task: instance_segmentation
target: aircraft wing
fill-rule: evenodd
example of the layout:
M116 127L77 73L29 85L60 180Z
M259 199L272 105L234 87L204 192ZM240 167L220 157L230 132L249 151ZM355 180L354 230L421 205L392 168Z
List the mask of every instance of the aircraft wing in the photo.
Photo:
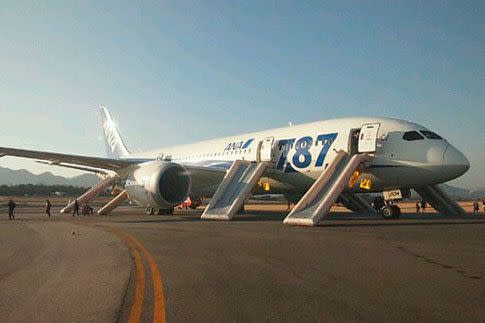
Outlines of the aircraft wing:
M28 150L12 148L0 147L0 156L11 156L28 158L42 160L50 162L52 164L65 163L109 170L116 171L139 162L140 161L135 161L96 157L82 156L49 152Z
M79 169L87 171L93 171L83 168L85 167L75 167L74 165L91 167L92 168L115 171L128 167L128 166L145 162L152 160L153 159L117 159L85 156L65 154L41 151L28 150L12 148L0 147L0 157L5 156L11 156L27 158L46 161L50 164ZM198 182L207 182L208 186L213 182L217 183L223 179L227 169L218 167L211 167L191 165L183 165L194 178Z

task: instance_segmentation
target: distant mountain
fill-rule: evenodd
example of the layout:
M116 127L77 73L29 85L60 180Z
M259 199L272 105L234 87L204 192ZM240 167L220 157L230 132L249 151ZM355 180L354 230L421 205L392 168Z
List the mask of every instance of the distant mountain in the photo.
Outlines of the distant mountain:
M485 188L474 189L472 190L457 187L446 184L439 184L439 186L444 192L450 196L455 200L464 200L481 199L485 197ZM420 198L418 194L413 190L411 197L413 199Z
M472 198L477 199L484 199L485 197L485 188L478 188L470 191Z
M85 174L71 178L67 178L60 176L53 175L52 173L48 172L36 175L24 169L18 170L13 170L8 168L0 167L0 185L8 185L31 184L58 185L67 185L81 187L91 187L101 180L93 174Z
M440 186L444 191L455 199L457 200L461 200L480 199L484 197L485 197L485 188L482 188L470 190L456 187L448 185L449 184L441 184Z
M439 185L444 192L451 196L455 199L468 199L470 196L470 191L466 189L454 187L447 184L442 184L440 185Z

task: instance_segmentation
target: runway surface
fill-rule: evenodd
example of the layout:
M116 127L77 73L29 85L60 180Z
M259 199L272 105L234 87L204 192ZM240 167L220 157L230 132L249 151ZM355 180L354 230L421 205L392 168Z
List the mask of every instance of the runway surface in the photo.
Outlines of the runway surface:
M8 221L6 214L0 222L0 321L32 322L99 321L187 322L310 321L483 321L485 312L485 215L463 219L449 219L436 215L405 215L404 219L389 221L355 216L350 213L335 213L322 226L314 228L284 226L281 222L286 214L273 206L254 206L232 222L212 222L199 220L202 211L179 211L173 216L146 216L139 210L124 207L109 216L73 218L65 215L56 215L51 219L46 219L38 208L25 208L17 214L18 221Z

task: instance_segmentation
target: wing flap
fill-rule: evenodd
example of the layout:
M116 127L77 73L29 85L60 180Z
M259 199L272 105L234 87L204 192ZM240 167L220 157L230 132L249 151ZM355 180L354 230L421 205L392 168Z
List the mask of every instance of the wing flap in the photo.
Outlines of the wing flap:
M104 170L97 168L83 166L79 166L62 163L53 163L46 161L41 161L37 160L36 162L40 164L49 165L79 170L99 174L108 175L109 171Z

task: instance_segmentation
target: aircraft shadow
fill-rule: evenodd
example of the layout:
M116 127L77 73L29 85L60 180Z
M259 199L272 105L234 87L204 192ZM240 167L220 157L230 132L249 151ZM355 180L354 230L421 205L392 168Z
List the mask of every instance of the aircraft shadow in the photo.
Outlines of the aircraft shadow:
M408 226L431 225L452 225L475 224L485 224L485 218L478 216L474 216L470 214L465 217L457 218L446 217L438 214L405 214L401 219L387 220L371 216L345 212L335 212L330 214L328 218L321 222L317 227L327 227L386 226ZM226 222L224 221L213 221L200 218L201 213L197 212L192 212L188 213L180 213L173 216L162 216L162 218L149 218L145 217L139 220L127 219L121 219L116 222L131 223L162 223L185 222ZM287 212L267 211L258 211L257 214L249 213L237 214L231 222L282 222L287 216Z
M347 222L342 221L336 222L325 222L319 223L317 227L381 227L385 226L389 227L396 226L418 226L451 225L485 225L485 220L470 220L452 221L444 219L431 221L427 219L423 219L418 222L416 221L409 222L407 221L405 222L401 220L394 220L387 222L370 222L370 221L358 223L354 222Z

